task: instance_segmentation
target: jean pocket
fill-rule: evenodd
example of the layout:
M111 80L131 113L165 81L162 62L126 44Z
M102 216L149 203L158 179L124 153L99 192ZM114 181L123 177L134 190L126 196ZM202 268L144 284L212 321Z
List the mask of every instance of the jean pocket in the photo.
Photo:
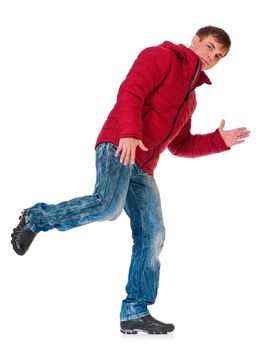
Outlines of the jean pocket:
M113 156L114 157L117 150L118 146L115 145L111 143L108 143L107 151L109 155L109 156Z
M118 146L111 143L111 147L115 153L117 150Z

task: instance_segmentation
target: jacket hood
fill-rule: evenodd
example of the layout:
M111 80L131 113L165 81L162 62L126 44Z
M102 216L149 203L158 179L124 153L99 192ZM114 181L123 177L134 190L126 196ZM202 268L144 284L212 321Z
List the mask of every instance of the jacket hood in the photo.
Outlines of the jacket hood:
M199 60L199 56L193 51L182 44L177 45L169 41L165 41L160 45L159 46L167 49L175 53L178 58L188 64L189 63L195 66L198 64ZM212 84L210 80L203 70L202 72L201 70L196 86L198 86L204 83L208 84Z

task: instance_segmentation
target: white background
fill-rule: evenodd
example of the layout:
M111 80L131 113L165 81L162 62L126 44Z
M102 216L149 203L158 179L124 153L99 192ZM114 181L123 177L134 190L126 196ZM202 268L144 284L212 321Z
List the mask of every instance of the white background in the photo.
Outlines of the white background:
M107 1L25 0L2 0L0 7L1 166L0 303L0 347L5 350L24 349L100 349L104 347L119 347L123 349L157 349L160 345L165 349L258 349L259 309L258 268L259 264L258 191L258 37L256 1L234 2L223 1L111 0ZM150 310L155 317L163 321L175 323L176 329L172 336L123 336L119 331L119 315L121 299L125 297L125 287L131 251L131 234L127 217L124 213L117 221L90 225L62 233L55 230L39 234L28 253L22 257L15 255L10 244L10 234L17 223L20 210L40 201L54 203L91 193L95 182L94 146L97 135L115 101L118 87L141 49L168 40L188 46L197 29L208 24L223 27L231 36L233 44L230 54L208 74L214 84L197 89L198 107L193 117L193 133L213 132L224 117L227 129L246 125L252 132L249 140L228 152L193 160L174 157L167 151L163 154L156 172L156 179L160 188L167 234L166 244L161 255L162 264L160 286L157 302Z

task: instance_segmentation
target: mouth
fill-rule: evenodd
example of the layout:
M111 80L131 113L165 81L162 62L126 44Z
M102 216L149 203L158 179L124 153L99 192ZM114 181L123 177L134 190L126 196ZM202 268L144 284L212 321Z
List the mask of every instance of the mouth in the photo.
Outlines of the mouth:
M203 58L201 58L202 63L208 66L209 65L207 61Z

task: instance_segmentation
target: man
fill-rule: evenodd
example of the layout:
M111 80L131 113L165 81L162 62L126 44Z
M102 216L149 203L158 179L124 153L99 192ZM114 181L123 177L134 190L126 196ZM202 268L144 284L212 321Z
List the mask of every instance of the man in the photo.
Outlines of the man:
M96 221L111 220L117 218L124 208L129 217L134 244L126 289L127 296L122 302L120 317L122 333L136 333L140 331L157 334L172 332L175 326L158 321L149 314L148 306L155 302L159 281L159 255L163 246L165 234L159 192L153 174L161 152L168 148L173 155L188 157L198 157L228 150L231 146L241 143L249 136L249 132L245 127L228 131L224 130L224 119L216 131L203 135L191 135L191 115L196 107L195 88L204 83L211 84L204 71L213 68L228 52L232 43L226 31L216 27L208 26L199 30L194 37L189 48L169 42L153 47L146 48L140 53L119 89L116 103L109 115L98 137L96 144L96 169L97 173L95 189L92 195L73 199L56 205L38 203L32 207L23 211L18 225L14 230L12 236L12 244L16 253L20 255L25 254L37 233L55 228L62 231Z

